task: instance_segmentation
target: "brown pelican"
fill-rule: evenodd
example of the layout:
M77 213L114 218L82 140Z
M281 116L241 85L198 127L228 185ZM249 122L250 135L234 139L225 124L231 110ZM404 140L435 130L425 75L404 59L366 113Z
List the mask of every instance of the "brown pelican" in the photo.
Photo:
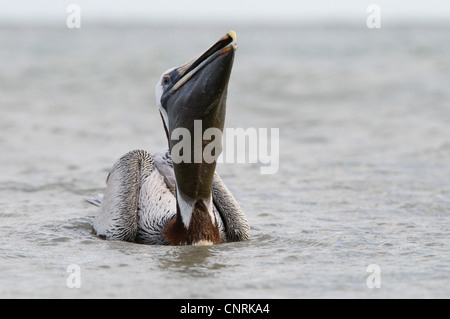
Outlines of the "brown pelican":
M96 234L107 239L149 244L196 245L246 240L250 238L250 229L246 217L230 192L215 171L217 162L196 161L176 162L172 160L171 151L177 141L172 139L172 133L177 127L193 131L195 120L201 120L203 132L209 128L216 128L223 132L226 104L227 90L236 48L236 32L230 31L199 57L179 67L164 72L156 87L156 98L168 141L169 149L153 155L141 150L130 151L115 163L106 180L107 185L104 195L88 201L100 207L93 224ZM208 144L209 140L202 140L200 146L203 151ZM194 140L189 143L194 147Z

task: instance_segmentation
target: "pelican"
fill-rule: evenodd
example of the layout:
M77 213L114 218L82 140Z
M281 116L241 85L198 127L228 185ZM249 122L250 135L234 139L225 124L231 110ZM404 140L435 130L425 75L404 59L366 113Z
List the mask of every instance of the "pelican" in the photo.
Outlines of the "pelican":
M175 162L170 154L177 141L171 138L174 129L181 128L193 131L195 121L201 120L203 132L210 128L216 128L223 132L228 84L237 47L235 31L230 31L206 51L197 58L179 67L172 68L163 73L156 87L156 100L168 141L168 149L152 155L142 150L134 150L121 157L113 166L106 180L105 194L87 201L100 207L93 223L93 227L97 235L107 239L157 245L204 245L217 244L228 241L239 241L248 240L250 236L250 228L245 215L233 196L215 171L217 162L197 161ZM199 145L203 151L210 141L203 139ZM190 145L196 144L191 140Z

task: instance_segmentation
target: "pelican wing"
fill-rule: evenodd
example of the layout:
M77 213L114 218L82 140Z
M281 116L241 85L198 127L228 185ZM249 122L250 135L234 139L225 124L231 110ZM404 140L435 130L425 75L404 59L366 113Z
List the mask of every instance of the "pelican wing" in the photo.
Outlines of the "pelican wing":
M138 221L139 199L141 187L144 182L154 169L153 159L148 152L141 150L135 150L126 154L115 163L107 178L107 185L104 196L101 200L99 212L94 221L94 228L97 234L108 239L129 241L134 242L138 229Z
M160 152L153 155L154 163L156 168L164 178L167 187L174 196L176 196L176 182L172 159L169 150L165 150Z
M223 220L226 229L227 239L231 241L239 241L248 240L250 237L250 226L244 213L231 193L221 179L217 173L215 173L212 186L212 193L214 205L219 212Z

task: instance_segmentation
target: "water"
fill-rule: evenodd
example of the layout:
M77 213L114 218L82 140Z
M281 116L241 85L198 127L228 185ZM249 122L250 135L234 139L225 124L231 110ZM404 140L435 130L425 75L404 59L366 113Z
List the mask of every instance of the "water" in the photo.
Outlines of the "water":
M312 297L367 298L450 298L450 221L450 57L449 26L384 27L378 30L369 30L364 26L207 26L83 26L80 30L69 30L65 26L25 27L2 26L0 30L0 230L0 298L42 297L47 298L139 297L158 298L306 298ZM114 161L128 151L139 148L155 152L167 146L154 99L154 87L161 73L196 56L231 27L237 31L239 47L229 89L227 127L280 128L280 166L277 175L261 175L259 164L223 164L217 169L246 212L252 229L251 241L204 247L160 247L108 241L97 238L91 229L96 208L82 201L83 197L103 192L105 178ZM81 289L69 289L67 266L75 264L81 268ZM380 266L381 288L369 289L366 282L371 273L365 270L372 264Z

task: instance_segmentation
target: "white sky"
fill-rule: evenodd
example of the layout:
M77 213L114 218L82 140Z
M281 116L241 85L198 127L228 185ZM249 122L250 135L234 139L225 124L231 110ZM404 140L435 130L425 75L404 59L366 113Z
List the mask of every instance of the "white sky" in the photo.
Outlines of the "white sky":
M356 20L366 19L370 13L366 12L367 5L374 3L380 5L382 19L399 20L430 20L441 19L450 22L450 0L286 0L133 0L0 0L0 21L30 22L38 20L53 22L66 19L69 14L65 11L68 5L73 3L80 5L82 19L97 20L133 20L156 21L165 20L169 21L186 20L200 21L204 20L243 21L247 20L278 21L302 21L335 19Z

